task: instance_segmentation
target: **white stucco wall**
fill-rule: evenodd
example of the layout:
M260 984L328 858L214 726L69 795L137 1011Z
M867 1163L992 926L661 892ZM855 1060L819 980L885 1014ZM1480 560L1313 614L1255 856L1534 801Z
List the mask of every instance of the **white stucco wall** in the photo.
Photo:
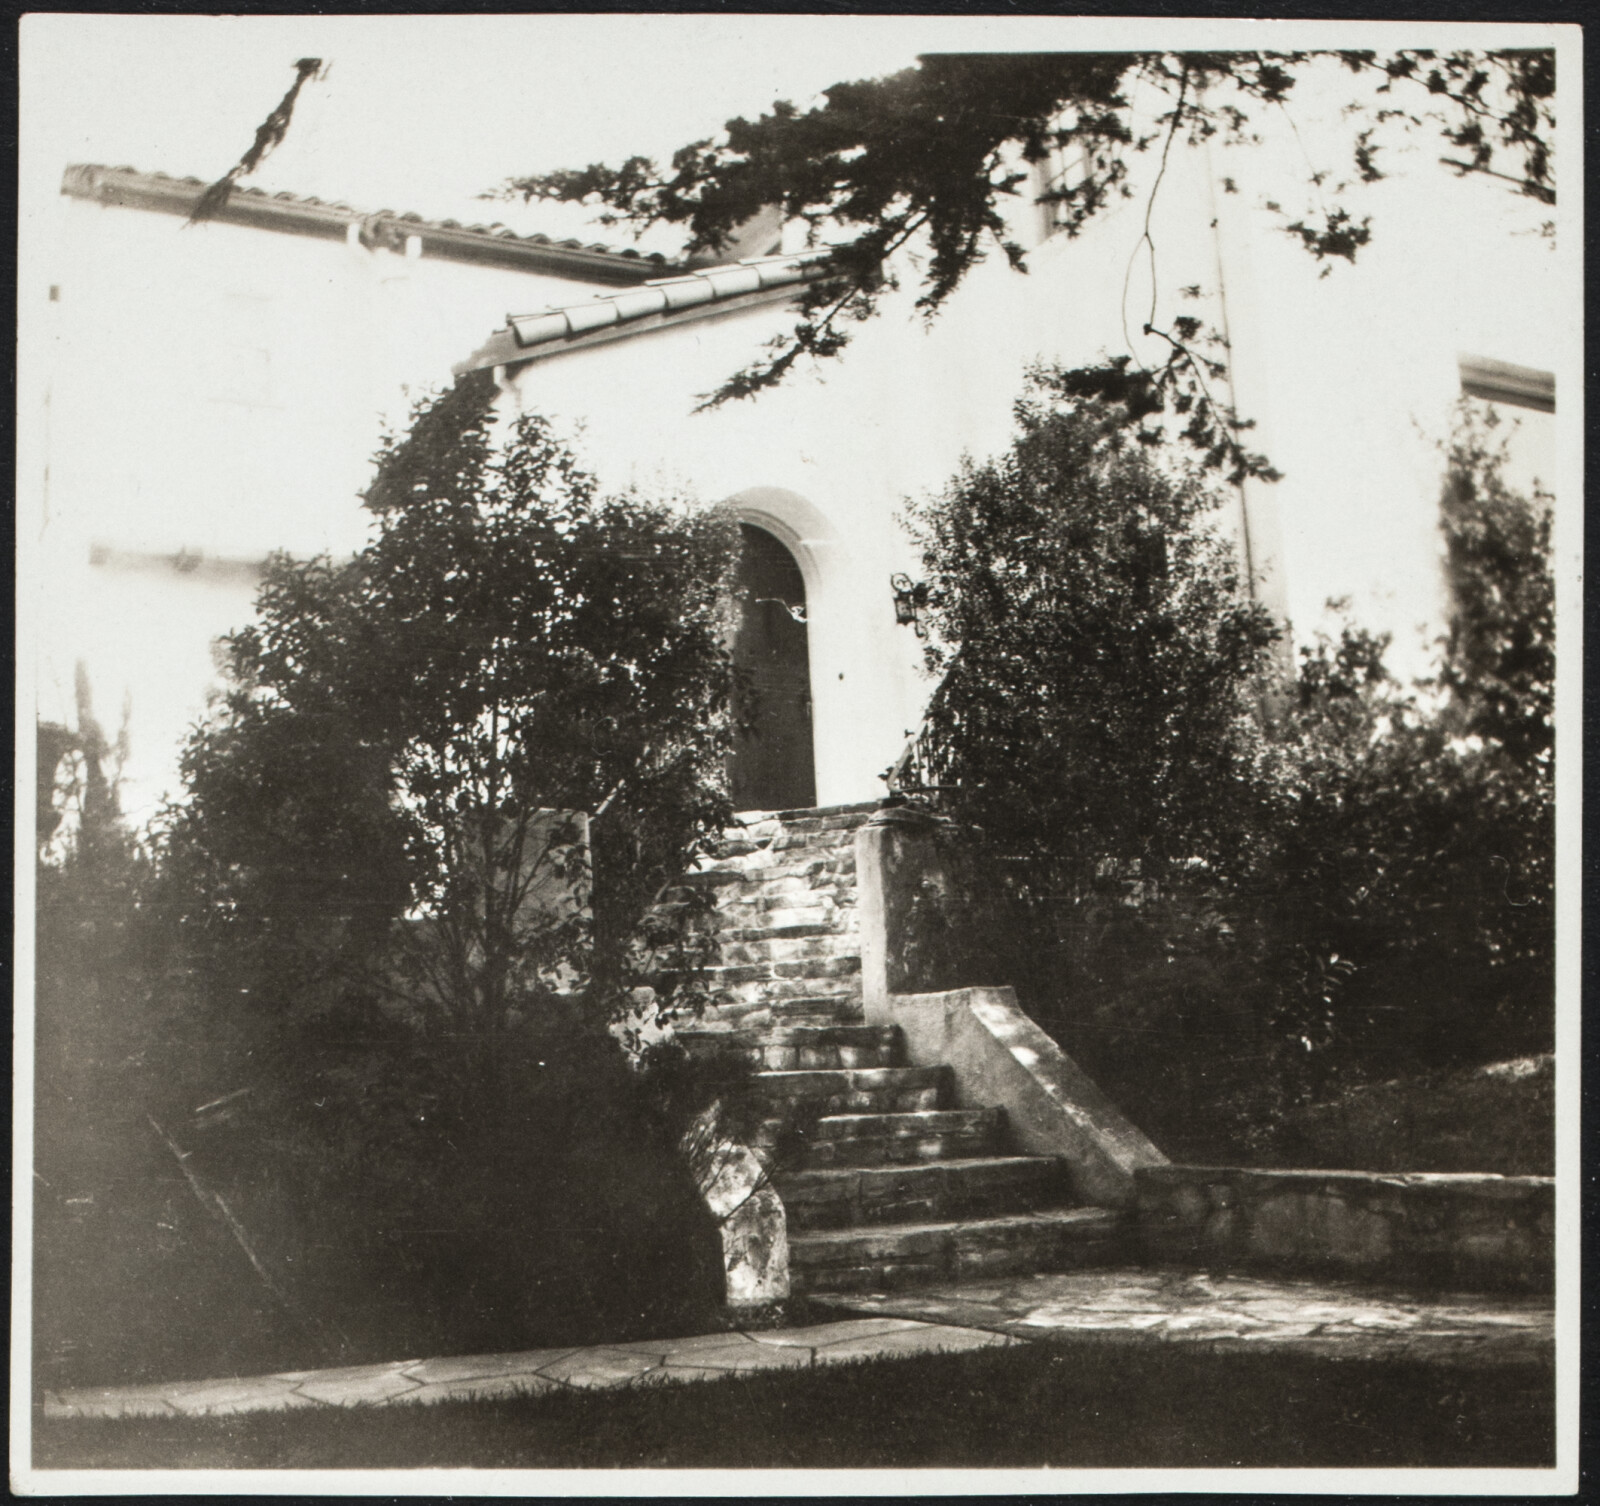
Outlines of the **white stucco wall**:
M502 321L509 309L584 296L597 284L380 250L223 223L186 228L180 217L62 197L52 205L44 286L23 286L24 314L44 313L27 328L44 348L36 382L20 399L43 439L41 459L19 478L31 566L20 587L36 608L40 716L70 722L75 662L86 663L99 717L113 735L125 703L129 708L132 752L124 794L125 810L142 822L175 787L177 748L217 682L211 647L215 638L250 619L255 579L240 570L181 572L138 555L195 555L248 562L279 548L301 556L359 548L367 521L358 499L385 420L401 421L417 391L447 382L464 345ZM91 564L94 545L109 546L109 563Z
M1572 320L1548 245L1535 232L1541 210L1489 181L1453 181L1423 143L1358 205L1375 216L1374 244L1324 278L1263 202L1287 191L1349 131L1320 128L1315 99L1301 99L1297 135L1276 129L1260 148L1176 148L1150 218L1154 278L1141 238L1155 151L1138 160L1132 197L1113 206L1080 238L1035 244L1025 277L992 256L929 326L911 308L916 275L840 359L753 400L696 415L695 403L785 326L781 308L707 320L526 365L514 373L515 401L564 420L606 485L682 488L707 501L733 499L795 548L809 584L818 799L826 804L876 797L928 694L916 637L893 622L889 575L917 564L896 516L907 499L941 488L965 455L990 456L1005 447L1026 365L1042 358L1074 365L1126 350L1154 362L1161 346L1140 333L1155 287L1158 325L1188 311L1229 331L1236 401L1284 479L1245 494L1260 591L1303 643L1323 623L1326 600L1347 596L1359 621L1394 634L1393 666L1421 673L1444 606L1438 567L1438 442L1458 393L1460 353L1555 370L1552 346ZM438 383L510 313L577 301L600 289L573 281L383 252L222 224L187 230L176 216L56 199L38 279L20 289L31 344L20 399L25 440L19 514L34 567L19 587L36 609L41 715L69 716L75 660L86 661L102 720L113 728L125 699L133 712L127 808L142 820L174 786L178 745L215 683L211 642L248 618L254 587L244 574L180 573L126 557L187 551L227 559L357 548L366 523L357 498L384 414L402 415L406 388ZM1520 410L1519 468L1551 482L1556 420ZM1038 211L1018 201L1020 238L1038 242ZM91 566L92 544L110 545L124 564Z
M1461 391L1457 357L1471 354L1553 372L1564 359L1564 334L1574 317L1551 245L1537 231L1551 211L1488 179L1459 180L1437 163L1437 139L1419 135L1411 151L1380 159L1393 176L1359 191L1352 204L1373 219L1373 239L1352 265L1339 261L1327 277L1261 204L1306 167L1295 140L1280 133L1267 146L1216 152L1216 173L1233 177L1240 192L1216 197L1240 410L1257 419L1259 444L1285 476L1274 488L1288 612L1300 642L1324 622L1327 599L1348 597L1357 619L1394 635L1391 666L1406 674L1423 672L1446 606L1439 566L1439 450ZM1519 428L1512 473L1526 486L1537 472L1554 487L1555 417L1524 408L1504 408L1501 416ZM1338 141L1311 109L1298 111L1302 142ZM1580 394L1559 393L1558 405L1571 413ZM1349 172L1330 152L1312 160ZM1305 200L1282 203L1294 215Z
M1390 664L1402 677L1425 673L1446 605L1439 565L1440 442L1461 389L1456 359L1462 352L1552 370L1551 341L1563 318L1549 245L1533 232L1538 210L1488 181L1455 182L1429 159L1367 192L1358 212L1374 215L1374 243L1325 277L1263 201L1305 178L1291 139L1286 148L1177 147L1150 220L1158 326L1187 311L1227 330L1238 409L1258 424L1251 441L1285 474L1278 484L1251 483L1228 507L1249 510L1252 558L1262 599L1291 624L1291 645L1335 624L1324 604L1343 597L1360 623L1394 635ZM794 497L789 525L812 587L812 667L819 801L861 801L883 792L877 776L896 756L928 693L913 635L893 626L889 574L916 565L895 517L905 499L939 489L966 455L993 455L1006 445L1026 366L1042 358L1074 366L1128 349L1154 365L1161 343L1141 333L1153 287L1142 239L1153 152L1134 192L1074 241L1057 235L1032 251L1026 277L991 257L929 327L913 312L914 273L878 319L860 328L843 358L753 400L694 414L695 399L754 356L785 324L782 310L764 309L681 326L513 368L513 402L569 422L608 485L684 486L705 500L737 499L752 488L775 488ZM1506 414L1522 424L1518 458L1523 479L1549 467L1555 421L1525 409ZM1025 207L1017 220L1026 235L1036 217ZM1313 113L1299 139L1318 141Z

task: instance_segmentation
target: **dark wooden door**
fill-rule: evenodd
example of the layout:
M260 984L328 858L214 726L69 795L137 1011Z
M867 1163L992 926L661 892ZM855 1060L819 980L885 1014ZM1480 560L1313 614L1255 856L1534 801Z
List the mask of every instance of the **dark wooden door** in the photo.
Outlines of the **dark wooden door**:
M744 708L746 726L739 736L730 759L730 785L736 810L777 810L814 806L815 789L805 589L800 569L787 548L773 535L751 525L741 525L742 551L737 584L740 614L732 654L748 692Z

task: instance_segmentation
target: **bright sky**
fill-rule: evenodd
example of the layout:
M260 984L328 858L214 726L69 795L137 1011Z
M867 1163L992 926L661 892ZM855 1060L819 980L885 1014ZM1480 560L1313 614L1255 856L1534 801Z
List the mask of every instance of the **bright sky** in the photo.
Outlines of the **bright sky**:
M215 179L235 161L290 83L296 58L317 55L332 64L327 77L303 90L289 136L248 183L379 208L551 229L558 210L479 203L473 197L515 174L644 154L664 156L685 142L713 133L732 115L760 113L778 96L803 103L840 78L870 77L912 65L920 49L981 44L993 23L862 17L538 16L242 17L32 16L25 28L23 121L29 162L55 181L67 161L87 161Z
M922 50L1290 44L1275 24L976 17L649 15L396 16L149 16L32 14L23 21L21 117L25 205L58 192L61 169L69 162L91 162L214 179L232 165L292 81L294 60L315 55L332 65L328 77L304 89L287 139L247 183L376 208L476 221L499 219L519 230L578 234L583 220L553 206L480 203L475 197L511 176L641 153L663 158L680 144L714 133L731 116L758 114L779 97L804 105L832 82L879 76L911 65ZM1347 36L1315 23L1333 44L1380 43L1381 26L1367 21ZM1414 43L1426 28L1411 25L1404 40Z

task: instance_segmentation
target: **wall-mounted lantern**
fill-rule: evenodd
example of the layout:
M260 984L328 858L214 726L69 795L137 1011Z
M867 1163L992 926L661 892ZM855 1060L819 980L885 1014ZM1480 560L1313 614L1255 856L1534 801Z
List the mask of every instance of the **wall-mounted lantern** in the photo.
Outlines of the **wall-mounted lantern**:
M919 638L927 638L926 628L921 619L921 613L928 605L929 589L926 582L913 582L903 572L891 576L891 585L894 595L895 620L899 626L912 626Z

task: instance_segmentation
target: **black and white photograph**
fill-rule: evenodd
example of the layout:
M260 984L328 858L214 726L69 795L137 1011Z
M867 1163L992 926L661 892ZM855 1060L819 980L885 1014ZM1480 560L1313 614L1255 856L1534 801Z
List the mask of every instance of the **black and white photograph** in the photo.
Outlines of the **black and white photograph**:
M873 14L37 14L21 19L17 414L16 979L11 1487L16 1494L879 1495L1169 1491L1542 1495L1577 1489L1583 367L1582 28L1565 24Z

